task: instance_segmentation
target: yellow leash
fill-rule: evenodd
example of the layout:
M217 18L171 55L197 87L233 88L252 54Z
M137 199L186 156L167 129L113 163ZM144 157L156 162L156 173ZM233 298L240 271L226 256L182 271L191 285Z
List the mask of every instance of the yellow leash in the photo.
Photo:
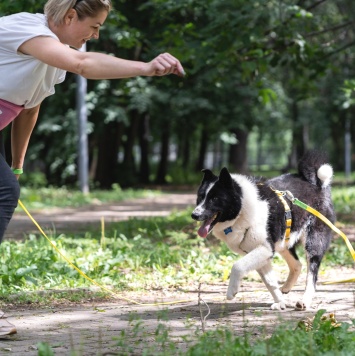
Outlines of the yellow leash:
M180 300L171 302L147 303L141 303L131 299L123 297L123 296L116 293L104 286L100 284L88 276L75 265L65 256L63 254L48 237L40 226L32 216L22 202L19 200L19 204L37 228L50 244L59 255L74 269L83 277L89 281L96 286L114 296L115 298L123 300L137 305L146 306L169 305L185 303L192 302L197 301L193 299ZM279 191L281 197L282 196L286 195L289 200L294 204L311 213L320 219L329 226L329 227L343 238L355 262L355 252L346 235L334 225L323 215L316 210L294 197L292 193L288 191L283 192ZM355 278L333 282L325 282L322 284L329 284L346 283L355 282ZM222 297L216 297L210 299L217 300L222 300L226 298Z
M335 232L341 236L344 240L355 262L355 252L349 240L346 235L333 224L331 223L332 222L319 212L301 201L294 197L292 193L289 191L285 191L287 192L283 192L286 196L292 203L309 212L317 217L321 220L327 225ZM346 283L355 282L355 278L351 279L333 282L325 282L322 284L327 284Z
M65 256L63 254L49 238L45 233L40 226L32 216L22 202L19 199L18 203L41 233L47 240L57 253L74 269L83 277L89 281L96 286L109 293L115 297L119 299L127 301L137 305L146 306L168 305L184 303L193 302L197 301L192 299L181 300L170 302L148 303L141 303L131 299L126 298L114 292L102 285L97 282L88 276L75 265ZM216 297L210 299L219 300L226 299L223 297Z

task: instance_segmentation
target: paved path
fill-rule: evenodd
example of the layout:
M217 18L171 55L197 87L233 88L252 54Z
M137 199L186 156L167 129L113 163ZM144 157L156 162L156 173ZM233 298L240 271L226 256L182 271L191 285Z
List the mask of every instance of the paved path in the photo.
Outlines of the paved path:
M187 349L186 337L193 341L193 335L202 333L201 311L203 316L207 315L207 306L198 306L198 291L196 287L184 293L178 292L156 292L152 291L139 295L126 295L124 296L150 304L160 300L169 301L185 300L185 302L169 305L136 305L121 301L88 304L69 307L53 307L45 309L7 310L11 316L9 320L17 325L19 334L0 340L0 355L33 356L38 355L37 346L39 342L47 342L52 348L56 356L142 355L142 348L153 347L159 324L169 329L169 337L181 351ZM291 307L300 297L303 291L303 285L298 285L287 297L290 306L285 312L270 311L271 298L262 283L246 281L234 301L228 302L222 300L227 288L226 284L214 286L201 286L201 296L211 310L205 322L205 331L225 326L232 327L235 333L240 336L246 331L255 337L263 338L270 334L276 325L291 321L291 327L295 329L299 321L315 315L316 309L305 312L296 311ZM315 308L327 310L327 314L335 312L336 318L339 322L349 322L355 318L354 301L354 283L334 286L320 285L314 301ZM353 270L342 273L353 276ZM154 355L153 351L147 355Z

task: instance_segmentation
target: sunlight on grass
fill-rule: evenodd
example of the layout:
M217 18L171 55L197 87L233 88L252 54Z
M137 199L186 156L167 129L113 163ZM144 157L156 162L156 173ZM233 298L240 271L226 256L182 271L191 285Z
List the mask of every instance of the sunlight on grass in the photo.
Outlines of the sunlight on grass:
M168 216L143 219L132 218L131 220L107 224L106 229L88 231L84 234L62 235L57 236L49 235L51 239L62 253L92 279L117 291L128 290L136 291L141 290L175 288L186 287L197 282L214 284L213 283L227 282L232 265L239 257L231 252L226 246L210 236L206 239L202 239L197 236L197 223L191 220L191 211L188 209L182 212L175 212ZM18 292L54 289L87 288L91 284L64 261L43 237L38 234L29 236L23 241L5 241L0 247L0 297ZM24 190L23 195L27 203L41 201L44 206L50 206L51 202L57 206L64 205L70 201L72 207L96 199L103 201L119 197L121 192L121 197L145 196L156 193L148 191L130 192L131 191L103 192L87 198L79 193L66 190L41 189L37 191ZM347 247L341 239L336 239L324 259L322 269L328 266L352 266L353 262ZM344 212L353 211L355 188L336 188L333 192L335 208ZM277 256L274 260L275 264L285 264ZM300 256L304 258L301 251Z
M64 187L60 188L55 188L51 187L47 188L40 188L36 189L23 187L21 189L21 195L20 199L25 202L28 209L46 209L62 207L78 207L90 204L99 205L104 203L115 202L130 199L146 197L152 197L160 195L161 191L128 189L121 189L118 185L114 185L112 190L96 190L88 194L84 194L78 190L68 189Z
M232 265L239 257L234 254L223 244L218 242L212 238L202 239L196 236L197 225L190 218L190 211L176 212L165 218L159 217L142 220L136 219L110 224L108 230L87 233L83 236L70 236L62 235L49 237L60 251L86 274L99 283L119 291L126 290L144 290L186 287L197 282L214 284L213 283L227 282ZM0 247L0 296L5 296L12 293L48 289L59 289L89 287L90 283L67 264L43 237L33 235L21 242L5 241ZM352 259L344 243L338 238L332 245L324 260L324 266L351 265ZM279 259L275 258L275 264L285 263Z
M339 214L340 213L353 213L355 210L355 186L350 186L352 187L336 187L332 189L332 199L333 197L335 211ZM353 216L353 221L355 224L355 216Z
M144 220L133 219L129 221L110 225L111 231L107 231L103 245L101 233L93 234L87 234L83 237L61 235L57 237L51 237L57 248L86 274L98 282L119 290L161 289L188 285L192 281L198 280L211 282L224 279L235 258L224 246L219 244L208 246L208 242L195 236L194 228L191 223L188 211L181 213L176 213L167 218L155 218ZM32 235L22 242L5 241L0 247L1 251L0 290L2 296L18 291L86 287L91 284L82 277L61 258L44 238Z

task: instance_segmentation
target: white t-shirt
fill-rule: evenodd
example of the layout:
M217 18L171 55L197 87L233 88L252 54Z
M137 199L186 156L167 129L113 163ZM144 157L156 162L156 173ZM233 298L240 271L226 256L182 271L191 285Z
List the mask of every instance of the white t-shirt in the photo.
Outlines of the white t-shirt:
M43 99L55 92L54 85L63 82L65 78L66 71L50 66L29 55L25 55L18 52L18 48L26 41L38 36L49 36L59 41L58 37L49 29L46 17L42 14L19 13L10 16L0 17L0 99L28 108L34 107L41 103Z

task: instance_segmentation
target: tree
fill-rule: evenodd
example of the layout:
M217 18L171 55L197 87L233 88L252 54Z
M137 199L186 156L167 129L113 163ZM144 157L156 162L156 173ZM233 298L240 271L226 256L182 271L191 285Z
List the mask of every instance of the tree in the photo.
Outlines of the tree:
M345 81L354 78L352 60L354 53L354 4L351 0L324 1L262 0L258 1L238 0L155 0L133 1L114 0L114 8L101 31L100 40L88 43L88 50L102 51L130 59L148 61L160 52L168 51L180 58L187 72L187 77L139 78L109 81L89 81L88 101L90 126L90 158L92 177L95 184L107 188L117 182L124 186L151 182L151 176L155 175L154 182L165 183L172 166L169 157L169 151L173 145L177 147L177 161L172 164L182 170L199 170L206 167L208 152L216 146L222 153L216 165L229 165L231 170L242 172L249 170L248 154L252 153L260 166L270 155L281 162L288 156L288 168L293 168L299 157L308 147L325 145L342 168L344 161L338 159L339 152L344 150L343 140L345 124L351 118L353 103L344 96ZM76 127L74 111L75 80L69 74L67 81L58 88L56 96L46 99L42 107L38 128L32 138L28 158L39 166L45 166L47 179L54 184L73 183L76 178ZM0 5L0 12L4 14L23 10L40 11L35 1L10 1ZM155 147L160 147L157 169L152 159ZM250 137L255 142L254 132L261 140L257 147L251 147Z

